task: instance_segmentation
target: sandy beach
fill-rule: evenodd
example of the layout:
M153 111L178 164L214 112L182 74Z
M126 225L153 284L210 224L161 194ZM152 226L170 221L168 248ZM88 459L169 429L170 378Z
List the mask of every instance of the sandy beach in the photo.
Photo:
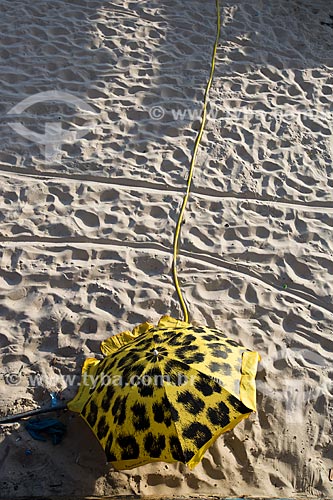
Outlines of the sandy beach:
M333 498L333 485L328 476L333 466L332 422L333 402L332 335L333 323L333 170L332 166L333 58L333 2L304 0L220 0L221 31L205 129L194 173L193 186L183 226L179 260L179 279L194 322L219 329L262 356L257 378L257 413L217 440L192 472L182 464L153 464L117 473L106 461L98 442L79 415L68 412L58 414L68 433L60 445L33 440L22 424L0 425L0 498L107 495L180 496L247 496L281 498ZM173 237L200 117L216 30L215 0L165 0L57 0L0 0L0 104L1 118L0 179L0 341L1 415L29 410L50 404L50 392L59 392L66 401L75 395L84 359L100 356L100 341L147 320L156 324L162 315L181 316L171 272ZM12 125L18 122L39 135L62 128L67 138L48 147L18 133ZM51 91L81 100L81 110L69 100L57 103L38 94ZM11 111L22 101L35 95L37 99L19 114ZM88 129L79 140L71 139L85 125Z

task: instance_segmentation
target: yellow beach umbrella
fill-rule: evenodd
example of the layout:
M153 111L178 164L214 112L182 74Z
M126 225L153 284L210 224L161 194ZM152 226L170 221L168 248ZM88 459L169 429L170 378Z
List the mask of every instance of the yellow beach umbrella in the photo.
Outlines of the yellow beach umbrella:
M104 449L108 460L118 469L129 469L155 461L173 462L180 461L192 468L198 464L208 447L223 433L231 429L255 410L255 378L259 354L246 349L220 331L212 328L194 326L189 323L189 312L179 284L177 269L177 261L182 225L192 183L195 161L206 121L208 96L212 82L221 23L218 0L216 0L217 30L211 61L211 69L204 96L201 124L195 142L184 196L174 234L172 270L175 286L184 317L184 322L166 316L161 319L157 327L146 322L131 331L123 332L108 339L100 345L105 360L88 359L84 364L81 384L77 396L68 404L68 408L81 414L93 431Z
M259 354L246 349L218 330L206 327L199 327L166 316L161 318L157 328L146 322L130 332L126 331L112 337L100 344L104 360L88 359L83 366L81 385L77 395L68 405L68 409L80 413L97 437L105 451L108 460L118 470L129 469L155 461L173 462L178 461L185 463L191 468L198 464L208 447L223 433L231 429L255 409L255 378Z

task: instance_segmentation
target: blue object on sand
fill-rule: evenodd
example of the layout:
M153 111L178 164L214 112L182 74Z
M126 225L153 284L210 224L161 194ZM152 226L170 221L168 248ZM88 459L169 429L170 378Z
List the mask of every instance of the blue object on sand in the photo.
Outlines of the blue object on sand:
M47 418L45 419L40 419L31 419L25 424L25 428L34 439L41 441L45 441L48 439L44 436L50 436L54 445L60 443L66 432L66 426L61 422L56 419Z
M57 406L59 403L57 395L55 392L50 392L51 402L51 406L52 408L57 407Z

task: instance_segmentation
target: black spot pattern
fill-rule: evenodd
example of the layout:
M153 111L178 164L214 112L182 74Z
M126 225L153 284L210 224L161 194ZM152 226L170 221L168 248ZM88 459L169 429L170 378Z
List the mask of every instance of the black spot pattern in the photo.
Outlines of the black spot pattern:
M129 351L128 353L127 353L123 356L119 358L118 359L117 367L120 368L127 366L131 366L134 363L140 359L140 357L137 353Z
M92 386L91 390L90 388L90 393L96 391L98 394L102 392L106 384L104 379L102 377L102 380L98 381L96 387Z
M124 367L121 372L120 383L120 385L122 388L128 386L132 376L135 374L134 369L135 368L131 365Z
M162 387L164 383L163 375L159 366L153 366L152 368L146 371L147 380L150 380L150 383L155 387Z
M208 344L208 348L210 349L212 355L219 358L226 359L231 351L229 348L225 348L225 346L217 342L212 342Z
M201 392L204 396L208 396L214 393L213 389L209 383L208 385L206 380L202 378L198 378L195 382L194 384L195 388Z
M210 334L205 334L207 335L203 335L202 338L208 342L214 341L219 339L218 338L218 337L214 335Z
M212 355L217 358L226 359L228 358L228 353L221 349L218 349L216 348L211 350Z
M220 343L222 342L215 341L214 342L212 338L208 343L207 341L207 347L210 349L216 348L220 348L224 345Z
M117 396L112 407L112 414L114 418L114 423L120 425L121 425L125 422L126 416L126 402L128 397L127 395L125 396Z
M111 461L110 455L111 457L111 452L110 452L113 442L113 434L111 430L108 435L105 448L105 452L108 459L109 460Z
M231 365L227 363L221 363L221 373L226 376L230 376L231 374Z
M153 339L154 343L159 344L166 342L168 340L167 338L169 334L168 332L163 332L162 334L161 329L160 329L158 333L153 335Z
M194 342L196 341L196 337L192 334L187 334L183 339L181 344L183 345L181 346L189 346Z
M171 372L170 374L166 376L167 378L167 382L171 383L172 385L179 386L186 384L188 382L188 378L186 374L180 372L176 373L177 372Z
M98 413L98 408L94 401L91 401L89 408L89 410L87 410L87 418L86 416L87 421L92 428L95 424L97 419Z
M212 380L212 379L201 374L199 374L194 384L195 388L199 391L205 396L209 396L215 392L216 393L221 393L221 388L218 383Z
M101 405L103 410L106 412L109 410L111 404L111 400L112 400L115 394L115 389L112 385L108 385L106 389L106 391L103 397Z
M99 439L100 440L104 438L108 432L109 428L109 426L104 415L99 419L97 426L97 436Z
M189 364L196 363L200 363L204 361L205 357L203 353L197 352L199 353L195 353L190 356L189 355L186 359L186 363Z
M120 436L116 439L119 445L122 450L121 454L121 458L122 460L126 460L135 459L139 457L139 446L134 436L130 435L118 435Z
M176 436L170 436L169 441L170 450L172 458L178 461L185 462L185 458L182 449L181 444L178 437Z
M234 408L240 413L243 414L251 413L252 411L252 410L245 406L242 402L232 395L228 395L228 400L233 407Z
M172 346L181 346L182 344L182 340L181 336L178 335L180 334L176 334L168 340L168 343Z
M154 394L154 389L152 384L144 385L140 380L137 384L138 390L139 395L142 397L152 397Z
M182 360L185 359L186 361L186 357L196 351L198 351L198 346L196 345L188 345L190 346L181 347L177 349L176 348L175 355L176 356Z
M146 407L143 403L136 402L131 408L131 409L133 413L132 420L134 428L138 431L142 431L147 430L150 426L150 422L149 418L147 414Z
M152 343L151 339L147 339L145 333L142 337L142 339L138 340L135 341L135 346L141 350L139 351L145 351L145 350L150 348L152 344Z
M182 347L176 350L175 354L182 362L175 361L177 360L172 360L168 361L165 367L165 370L172 370L173 366L177 367L177 362L179 367L179 372L191 369L185 365L189 365L196 362L199 363L203 361L205 357L203 353L198 352L198 346L190 346L188 347Z
M137 362L134 366L133 364L131 371L131 375L138 376L138 377L141 376L144 371L146 367L144 363L142 362L138 363ZM129 380L128 381L129 383Z
M178 394L177 402L182 403L187 411L193 415L197 415L202 411L205 406L205 404L203 400L195 396L190 392L189 391L185 391Z
M95 374L94 372L94 376L97 380L104 376L102 375L111 373L115 366L117 361L117 358L113 358L109 356L102 360L98 366L97 367Z
M166 396L163 396L162 399L162 404L164 408L164 425L165 423L166 427L170 427L171 424L173 419L172 418L171 405L169 401Z
M209 364L209 368L212 373L218 372L222 372L222 363L212 362Z
M206 333L206 330L204 328L200 327L194 327L193 329L195 333L199 333L202 334Z
M166 444L165 440L165 436L162 434L155 435L151 432L149 432L144 439L144 447L147 453L153 458L159 458L162 452L165 448Z
M222 427L224 427L229 424L230 420L229 413L229 409L227 405L223 402L221 402L214 408L209 408L207 411L207 416L210 422L214 425L218 425Z
M185 366L187 365L176 360L170 360L168 361L167 361L164 367L164 372L168 375L173 374L177 375L184 372L189 370L189 367Z
M183 432L183 436L191 440L195 443L196 447L201 448L205 444L212 438L212 434L210 430L207 426L202 424L198 422L194 422L184 429Z
M225 342L234 347L241 347L240 344L235 341L231 339L227 339L226 341L225 339Z
M153 403L152 408L154 416L154 421L158 423L163 423L167 426L165 427L170 427L172 420L171 405L168 400L166 396L163 396L161 402L157 402Z
M194 452L192 450L186 449L184 451L184 461L185 463L189 462L192 457L194 456Z
M162 423L163 422L165 417L164 412L164 405L160 404L162 403L153 403L152 408L155 422L160 423Z
M97 368L95 374L96 379L98 379L105 368L107 359L103 359L105 360L101 361L99 365L97 365ZM109 367L111 364L110 362L110 365L108 364Z
M170 404L169 408L172 421L175 422L179 421L179 413L175 407L170 403Z
M187 384L188 380L188 378L184 373L180 373L175 381L175 385L179 386Z

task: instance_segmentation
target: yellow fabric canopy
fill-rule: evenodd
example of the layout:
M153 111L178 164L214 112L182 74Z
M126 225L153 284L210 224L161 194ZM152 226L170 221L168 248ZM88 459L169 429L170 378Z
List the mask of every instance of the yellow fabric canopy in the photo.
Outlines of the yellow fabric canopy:
M70 410L80 413L94 432L105 451L107 458L117 470L129 469L155 461L173 462L180 461L192 468L198 464L208 447L223 433L229 430L256 409L255 378L259 354L246 349L217 329L196 326L164 315L156 328L150 323L141 324L131 332L127 331L109 338L101 344L101 351L105 356L104 360L88 359L83 366L81 384L77 396L67 405Z

